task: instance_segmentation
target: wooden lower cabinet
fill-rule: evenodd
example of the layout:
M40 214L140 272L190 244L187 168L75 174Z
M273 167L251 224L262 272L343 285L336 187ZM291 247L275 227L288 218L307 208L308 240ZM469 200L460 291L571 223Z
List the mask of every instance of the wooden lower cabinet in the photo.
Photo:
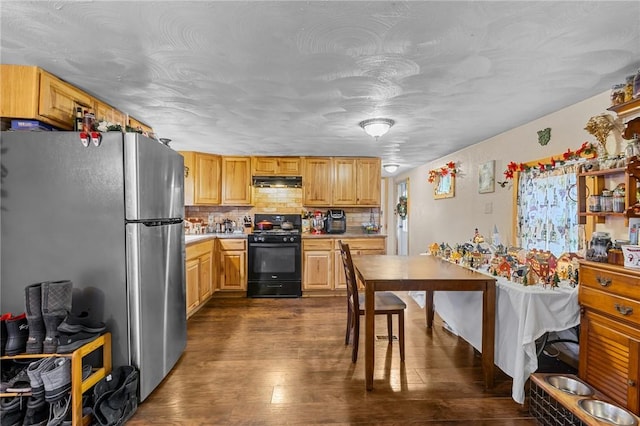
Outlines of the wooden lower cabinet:
M352 256L359 255L375 255L386 254L386 242L385 238L378 238L371 237L367 238L350 238L342 239L343 243L348 243ZM334 255L335 259L335 268L334 289L346 289L346 279L341 257L339 242L341 240L337 239L335 241Z
M582 261L580 265L580 277L579 300L581 307L579 377L617 403L635 413L640 415L640 271L635 271L618 266L601 263Z
M192 244L186 247L185 275L186 277L186 302L187 318L194 313L212 296L214 287L214 277L213 273L214 266L213 259L213 248L214 240L208 240L203 242Z
M303 291L324 290L331 290L333 287L333 240L329 239L307 240L303 239L302 243L303 257L303 272L302 287Z
M219 290L224 291L234 290L237 291L246 291L247 287L247 278L246 274L247 268L247 239L217 239L217 249L219 265Z
M344 270L340 253L339 242L340 240L349 245L352 255L363 255L386 254L386 237L348 238L336 238L310 239L303 239L302 245L303 255L303 291L310 292L324 290L346 290L346 283Z

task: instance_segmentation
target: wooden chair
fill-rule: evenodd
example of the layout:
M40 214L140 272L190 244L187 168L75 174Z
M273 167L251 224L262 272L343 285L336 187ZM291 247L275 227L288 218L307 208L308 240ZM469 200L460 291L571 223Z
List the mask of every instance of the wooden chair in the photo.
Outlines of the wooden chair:
M341 241L339 241L342 259L346 277L347 293L347 326L345 340L345 345L349 344L351 332L353 331L353 339L352 362L355 363L357 359L360 323L360 316L365 314L365 310L364 295L359 295L356 277L349 246ZM404 313L406 305L398 296L391 292L375 292L375 315L387 315L387 323L389 344L391 344L393 339L392 328L392 319L394 314L398 315L399 340L401 361L404 362L405 356Z

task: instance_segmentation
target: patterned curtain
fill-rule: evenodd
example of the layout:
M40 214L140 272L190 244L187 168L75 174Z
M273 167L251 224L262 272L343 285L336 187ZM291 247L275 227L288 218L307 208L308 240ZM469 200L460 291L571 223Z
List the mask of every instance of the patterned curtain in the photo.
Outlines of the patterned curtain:
M518 206L517 235L519 246L527 250L534 249L550 251L557 257L566 252L576 252L578 248L578 235L579 231L577 209L576 185L578 165L572 164L549 171L541 172L535 169L520 173L518 185Z

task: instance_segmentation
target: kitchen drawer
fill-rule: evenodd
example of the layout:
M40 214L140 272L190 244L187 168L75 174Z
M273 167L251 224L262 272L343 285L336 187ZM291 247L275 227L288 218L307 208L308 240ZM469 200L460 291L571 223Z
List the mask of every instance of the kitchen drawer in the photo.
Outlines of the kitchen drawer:
M333 250L333 245L334 243L332 239L328 239L322 238L324 239L304 239L302 242L303 250L326 250L330 251Z
M203 242L199 243L192 244L186 247L186 260L193 259L199 257L204 254L212 251L213 245L213 240L208 240Z
M612 265L600 265L593 267L583 264L580 273L580 285L584 287L596 289L612 294L636 300L640 300L640 274L635 276L631 275L632 271ZM621 268L622 271L618 272Z
M220 246L219 246L221 250L246 250L247 239L218 239Z
M580 287L579 294L579 301L580 305L595 310L605 313L615 318L631 322L636 325L640 325L640 302L626 298L609 294L605 292L587 287Z
M342 242L348 244L351 251L362 250L379 250L385 251L385 238L351 238L343 239ZM339 251L339 240L335 240L335 249Z

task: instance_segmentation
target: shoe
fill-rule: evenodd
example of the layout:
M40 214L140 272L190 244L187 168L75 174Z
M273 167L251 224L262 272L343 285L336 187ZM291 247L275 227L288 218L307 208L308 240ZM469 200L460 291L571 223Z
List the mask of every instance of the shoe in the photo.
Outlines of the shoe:
M59 333L57 329L71 309L72 299L72 281L64 280L66 281L44 282L41 285L41 292L42 314L45 327L45 337L43 343L43 353L50 354L57 352Z
M25 426L46 426L48 422L50 413L49 406L43 397L37 397L33 396L28 399L26 406L26 411L22 425Z
M4 313L0 318L0 356L5 356L5 348L8 337L8 334L6 326L6 320L10 319L12 315L11 313Z
M30 362L25 362L21 360L3 360L2 364L0 380L0 393L5 393L10 381L22 370L27 368Z
M27 373L27 368L22 369L7 383L6 392L11 393L25 393L31 391L31 387L29 377Z
M57 401L70 391L71 387L71 362L69 358L60 357L54 358L54 362L40 373L45 389L45 400L50 403Z
M18 426L22 425L26 410L26 397L17 396L15 397L4 397L0 398L0 421L2 426Z
M29 332L29 328L25 312L13 318L13 316L5 321L8 338L5 347L5 354L11 356L17 355L25 352Z
M65 319L58 327L58 331L69 334L81 332L82 331L90 333L103 333L106 329L106 325L102 322L91 319L88 312L84 311L77 315L70 313L68 313Z
M71 401L71 395L67 395L60 398L50 404L50 408L48 420L45 426L71 425L72 418Z
M58 353L63 354L72 352L79 348L85 344L90 342L96 339L100 335L96 333L78 332L74 334L65 334L61 333L59 337Z
M115 368L112 372L99 381L93 388L93 415L94 419L100 426L119 425L125 424L133 415L137 409L138 405L138 392L139 374L137 369L133 366L120 366Z
M43 342L45 335L45 327L42 314L42 304L41 299L42 293L41 289L42 283L39 283L30 285L25 288L26 316L29 327L29 332L26 347L26 354L40 354L43 350Z
M55 359L51 357L46 357L34 362L30 363L26 371L28 376L30 380L31 388L31 392L34 397L43 397L45 392L44 385L41 375L43 371L50 369L52 364L55 362Z

